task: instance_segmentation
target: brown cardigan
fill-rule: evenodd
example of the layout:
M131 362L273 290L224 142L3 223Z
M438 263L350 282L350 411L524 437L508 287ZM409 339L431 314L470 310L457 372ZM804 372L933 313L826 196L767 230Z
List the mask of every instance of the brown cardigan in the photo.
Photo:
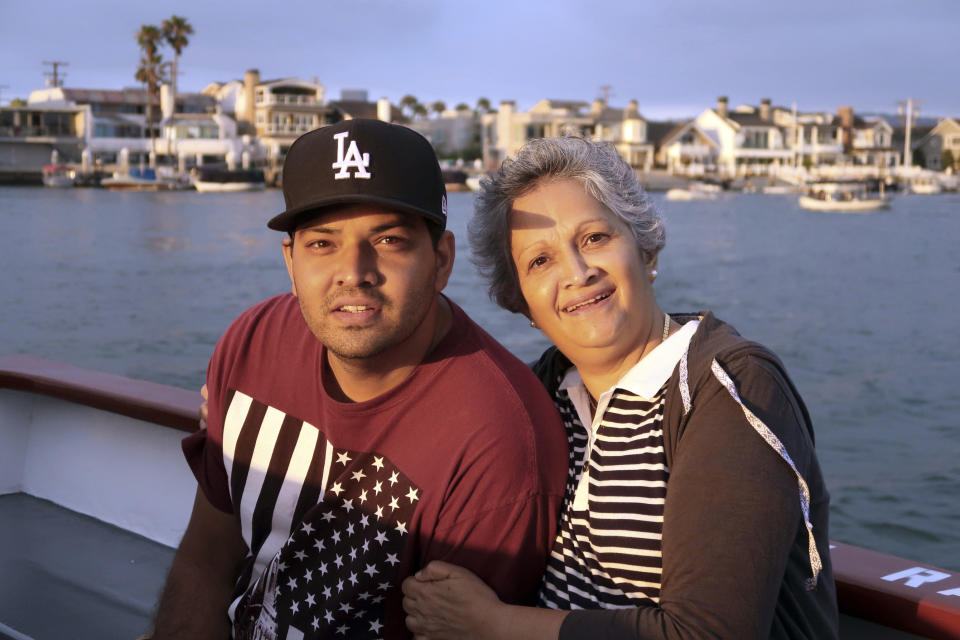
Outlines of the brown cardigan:
M828 496L814 448L814 434L807 410L778 358L765 347L742 338L732 327L705 313L672 317L682 323L699 317L700 324L687 349L685 381L679 364L669 380L665 402L664 443L669 472L662 540L663 571L659 606L614 610L577 610L567 616L560 632L560 640L597 639L757 638L828 639L838 636L838 611L828 544ZM712 369L714 362L732 379L741 402L779 439L797 471L747 421L744 411ZM533 367L553 395L570 362L553 347ZM810 490L809 516L817 553L811 553L808 534L802 514L798 472ZM807 588L814 574L811 557L817 555L822 565L814 589ZM682 389L686 382L690 406L685 406Z

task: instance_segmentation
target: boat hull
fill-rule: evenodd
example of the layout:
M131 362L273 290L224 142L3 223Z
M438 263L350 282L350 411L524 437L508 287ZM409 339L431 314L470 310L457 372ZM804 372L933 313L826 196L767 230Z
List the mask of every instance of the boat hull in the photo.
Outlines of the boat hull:
M101 186L112 191L176 191L185 189L187 187L179 182L158 180L139 180L119 178L106 178L100 181Z
M672 188L667 191L665 196L667 200L676 201L692 201L713 200L717 198L716 193L694 189Z
M204 181L199 180L194 182L194 186L198 192L207 192L211 193L224 192L234 192L257 191L265 189L265 182L226 182Z
M70 188L74 186L74 178L67 176L43 176L43 183L46 187L57 188Z
M860 199L848 200L823 200L809 196L800 196L798 201L800 206L805 209L819 211L855 213L860 213L873 211L890 208L890 200L886 198Z

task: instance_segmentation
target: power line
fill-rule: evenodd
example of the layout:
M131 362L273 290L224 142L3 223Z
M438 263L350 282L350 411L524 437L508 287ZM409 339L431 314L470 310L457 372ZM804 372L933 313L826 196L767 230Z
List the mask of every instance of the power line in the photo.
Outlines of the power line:
M66 74L60 73L59 68L63 66L69 66L69 62L65 61L53 60L55 61L43 61L43 65L48 65L52 67L52 71L44 72L44 74L47 78L47 86L62 87Z

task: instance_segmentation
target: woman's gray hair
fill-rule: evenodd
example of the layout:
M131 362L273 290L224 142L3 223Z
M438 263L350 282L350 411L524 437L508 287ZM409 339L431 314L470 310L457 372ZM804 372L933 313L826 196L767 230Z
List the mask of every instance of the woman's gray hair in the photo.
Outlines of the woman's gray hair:
M527 314L527 305L522 295L510 247L510 214L515 200L530 192L544 179L575 179L581 182L588 194L629 226L645 263L656 256L665 244L665 232L662 221L651 200L640 184L633 170L611 144L591 141L576 137L533 139L522 147L515 158L505 160L495 174L482 179L475 203L475 213L468 226L469 238L474 263L488 282L488 292L492 300L507 310Z

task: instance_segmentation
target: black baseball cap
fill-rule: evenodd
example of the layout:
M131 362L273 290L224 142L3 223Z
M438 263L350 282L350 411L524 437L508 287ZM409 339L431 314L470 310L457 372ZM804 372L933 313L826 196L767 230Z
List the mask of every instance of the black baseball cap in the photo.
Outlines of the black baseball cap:
M446 191L438 161L432 146L423 136L409 128L372 119L352 119L311 131L298 138L290 147L284 163L282 181L286 210L269 220L267 227L280 231L292 231L306 215L331 206L346 204L374 204L401 212L423 216L428 221L445 229L447 213Z

